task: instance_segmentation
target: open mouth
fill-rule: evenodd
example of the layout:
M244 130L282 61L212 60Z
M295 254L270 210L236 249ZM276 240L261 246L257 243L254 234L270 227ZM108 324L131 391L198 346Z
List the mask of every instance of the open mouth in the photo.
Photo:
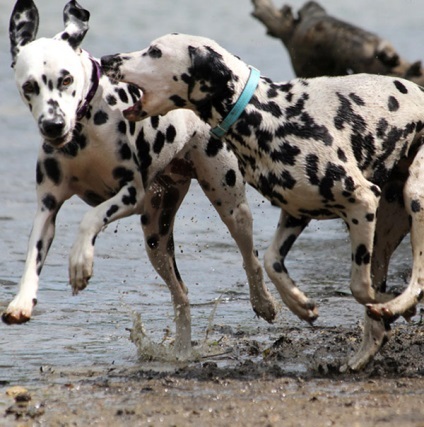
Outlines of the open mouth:
M143 110L141 99L135 103L135 104L130 107L129 107L123 111L123 114L126 119L130 121L139 121L147 117L147 113Z

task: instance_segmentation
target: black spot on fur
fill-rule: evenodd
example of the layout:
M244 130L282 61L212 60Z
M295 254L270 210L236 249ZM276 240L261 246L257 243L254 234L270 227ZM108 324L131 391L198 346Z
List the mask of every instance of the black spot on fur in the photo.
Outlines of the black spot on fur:
M119 206L114 204L108 209L108 211L106 213L107 218L111 218L119 209Z
M393 112L398 110L399 108L399 103L395 97L391 96L389 96L388 103L388 107L389 111Z
M357 265L366 265L370 263L371 257L369 252L364 244L360 244L357 248L354 258Z
M355 94L350 92L349 97L353 102L359 106L364 106L365 104L365 103L362 98Z
M229 169L225 175L225 181L228 186L233 187L235 186L236 182L236 174L234 170L233 169Z
M301 97L297 100L296 104L293 106L288 107L286 111L286 117L287 119L291 119L293 117L299 116L304 110L305 106L305 102L309 99L309 95L307 93L303 93Z
M219 139L213 138L211 138L208 143L206 149L206 153L208 157L215 157L223 147L224 143Z
M140 218L141 223L144 227L145 226L149 225L150 222L149 217L147 214L142 214Z
M281 257L285 258L288 253L290 249L293 245L296 240L297 236L296 234L290 234L285 240L279 249L279 253L281 256Z
M44 160L44 168L48 177L53 183L57 185L61 182L62 178L62 175L59 163L58 162L55 158L48 158Z
M162 131L158 131L156 134L154 143L153 144L153 152L157 154L159 154L162 150L163 147L165 143L165 136Z
M162 51L156 46L151 46L148 50L148 52L147 52L150 57L157 59L162 57Z
M43 181L44 179L44 174L41 168L40 162L37 162L36 169L36 181L39 186Z
M337 153L339 159L344 162L347 162L347 158L345 152L340 148L338 148Z
M136 139L137 156L140 161L140 167L142 178L143 184L146 188L148 184L148 176L149 168L152 162L152 158L150 152L150 145L148 141L147 141L145 137L143 128L142 127Z
M150 119L152 127L155 129L157 129L159 125L160 117L158 116L152 116Z
M117 127L118 131L119 132L124 135L126 134L127 130L127 126L126 122L122 120L122 121L119 122Z
M278 262L274 262L273 267L274 271L278 273L282 273L284 270L282 264Z
M120 88L118 91L118 95L120 99L123 103L128 103L129 101L128 96L126 92L123 88Z
M117 100L116 97L110 94L110 95L107 96L106 100L108 104L108 105L113 106L117 104Z
M155 249L158 247L159 243L159 236L157 235L153 235L149 237L148 237L146 241L147 244L150 249Z
M415 213L419 212L421 209L421 204L419 200L414 199L414 200L411 201L411 211Z
M313 185L319 185L318 170L319 157L315 154L308 154L305 159L306 161L306 174L309 180L309 182Z
M57 201L55 197L51 194L46 194L42 199L42 203L44 207L50 211L52 211L56 209L57 207Z
M350 126L354 134L359 135L364 133L366 129L366 121L364 118L354 111L351 101L343 95L337 92L337 96L340 102L340 104L335 117L334 118L334 124L336 129L340 130L344 129L346 125Z
M113 176L115 180L119 181L120 188L121 187L134 179L134 172L131 170L122 166L117 166L113 171Z
M279 153L279 160L284 164L293 166L296 162L296 156L297 156L301 153L300 149L296 146L291 145L285 142L280 146L278 153Z
M137 196L137 191L135 187L129 187L128 190L128 194L123 196L122 199L123 204L126 205L134 205L137 203L136 194Z
M333 142L333 138L326 127L323 125L318 125L308 113L304 112L300 117L300 121L294 122L287 122L284 124L279 126L275 132L275 136L283 139L291 135L301 138L306 139L312 139L317 141L321 141L327 146L331 146Z
M174 103L176 107L181 108L182 108L186 105L186 101L184 99L177 95L173 95L168 98Z
M174 126L171 124L167 127L166 132L166 140L169 144L170 143L174 142L175 139L177 134L175 126Z
M37 256L36 261L37 263L41 263L43 258L43 251L42 253L43 247L43 241L41 240L39 240L36 245L37 251Z
M294 217L292 216L288 216L288 217L285 224L286 227L289 228L305 227L305 220L303 217L299 218Z
M119 153L122 160L130 160L132 156L132 151L128 143L122 143L119 150Z
M94 115L94 116L93 120L95 125L103 125L103 124L107 123L108 119L109 118L107 113L101 110L98 110Z
M159 221L159 231L160 235L164 235L168 234L173 220L180 196L179 192L176 188L170 187L166 190L163 199L163 203Z
M404 84L398 80L396 80L395 79L394 84L398 91L402 93L403 94L407 94L408 92L408 91Z

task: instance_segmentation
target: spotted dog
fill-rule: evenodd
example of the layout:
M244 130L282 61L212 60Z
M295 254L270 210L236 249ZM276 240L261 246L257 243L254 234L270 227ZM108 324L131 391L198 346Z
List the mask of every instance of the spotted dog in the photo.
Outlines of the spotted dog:
M74 294L85 288L92 274L95 238L103 227L116 219L140 213L147 253L154 267L169 287L174 305L176 324L175 350L178 356L189 356L191 347L190 310L186 287L178 271L174 256L173 227L176 213L187 192L192 178L196 178L240 248L249 283L252 305L256 313L271 322L276 313L273 299L264 284L261 266L254 251L252 239L252 217L245 197L244 182L233 154L220 142L209 138L209 128L190 111L175 111L164 117L156 116L136 124L123 119L121 110L138 100L140 92L135 86L111 81L102 71L99 63L79 47L88 29L89 13L75 1L70 1L64 8L65 29L53 38L35 39L39 21L37 8L31 0L18 0L11 16L10 27L11 50L16 81L21 96L31 111L43 140L38 157L36 175L38 206L30 238L26 262L18 293L1 317L8 324L28 322L37 299L37 292L40 272L54 237L56 216L63 203L73 195L77 195L93 207L84 217L70 255L69 268L70 283Z
M220 132L250 83L253 72L245 63L209 39L181 34L170 34L157 39L142 51L102 57L102 65L108 74L122 81L137 85L143 92L141 99L125 112L127 119L136 120L168 113L179 108L193 111L219 134L225 133L226 143L236 155L245 180L281 209L279 225L273 241L265 256L265 269L287 306L302 319L312 322L317 318L317 306L300 291L283 264L291 247L311 219L343 218L349 230L352 253L351 290L357 301L368 306L363 341L359 350L348 362L347 368L361 369L388 339L391 321L398 315L408 316L423 295L424 211L423 199L424 157L421 141L424 125L424 92L419 86L401 79L371 75L356 75L330 78L298 79L278 84L261 75L242 113L225 132ZM384 292L384 282L391 253L410 229L413 251L413 275L407 291L396 298Z

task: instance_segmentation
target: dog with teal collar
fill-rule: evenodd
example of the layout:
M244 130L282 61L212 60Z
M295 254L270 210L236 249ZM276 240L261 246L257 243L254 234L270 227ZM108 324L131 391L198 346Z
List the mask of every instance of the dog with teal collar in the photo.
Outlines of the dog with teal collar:
M358 370L367 364L390 336L390 325L400 314L409 317L424 294L424 271L420 257L424 252L424 169L424 149L421 145L424 126L424 93L420 87L402 79L369 75L353 75L342 77L326 77L277 82L263 76L240 115L225 128L225 143L236 154L240 168L246 181L282 210L275 238L265 255L265 269L287 306L302 319L312 323L318 316L316 304L301 291L290 276L284 262L294 242L312 219L342 218L350 233L352 263L350 288L357 301L366 307L364 339L357 353L349 359L347 367ZM132 121L155 115L164 115L173 110L182 108L192 110L220 135L222 126L248 84L251 70L248 65L210 39L182 34L170 34L157 39L141 51L102 57L102 68L112 77L138 86L143 93L139 101L124 111L124 116ZM414 258L412 278L407 290L398 296L385 292L388 265L391 254L410 229Z

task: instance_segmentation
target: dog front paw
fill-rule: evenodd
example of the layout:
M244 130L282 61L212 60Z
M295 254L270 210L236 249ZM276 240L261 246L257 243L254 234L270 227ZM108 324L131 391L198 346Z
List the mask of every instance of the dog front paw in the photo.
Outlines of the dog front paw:
M33 307L37 304L37 299L33 298L28 300L22 300L18 295L15 300L11 302L5 312L2 313L2 321L8 325L17 324L21 324L29 321L31 317Z
M82 290L86 288L93 272L94 246L90 245L82 246L74 245L71 251L69 262L69 281L72 288L73 295L78 294Z

